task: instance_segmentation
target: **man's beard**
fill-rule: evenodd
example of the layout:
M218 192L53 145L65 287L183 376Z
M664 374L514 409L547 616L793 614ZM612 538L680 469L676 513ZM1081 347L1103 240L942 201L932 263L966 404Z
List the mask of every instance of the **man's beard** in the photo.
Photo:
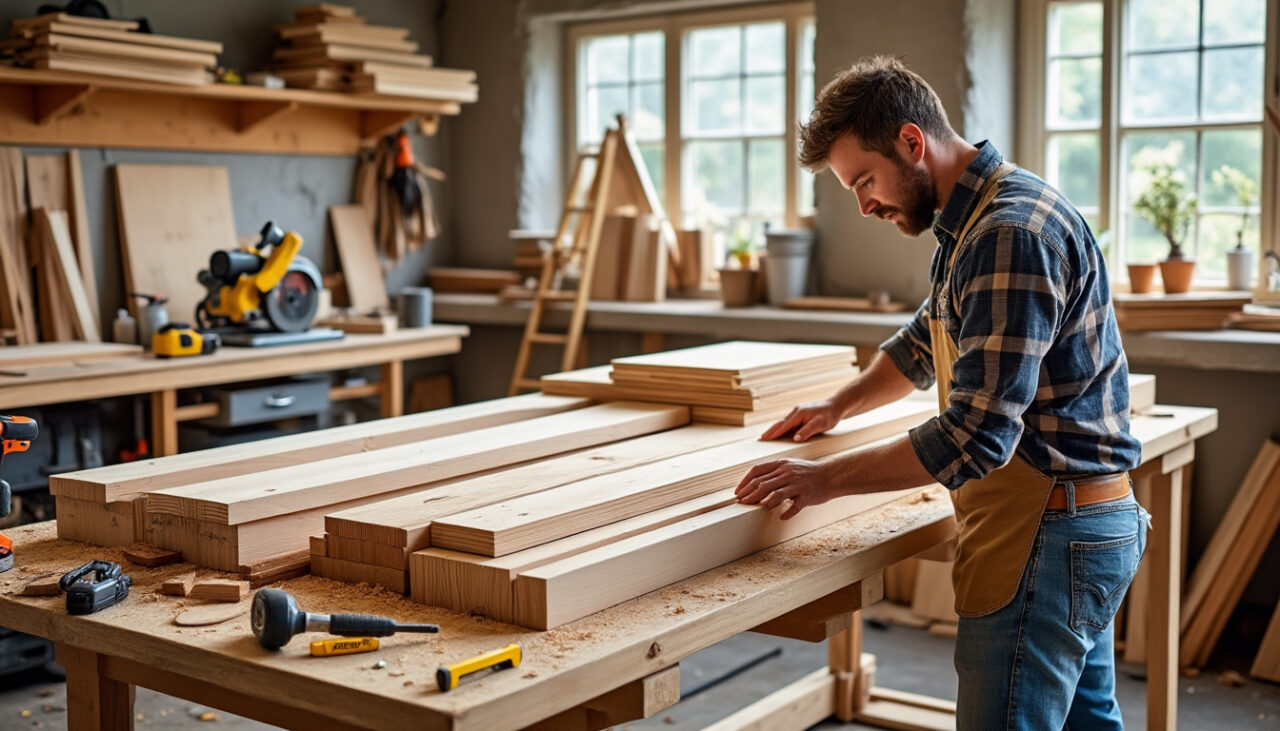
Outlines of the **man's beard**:
M903 201L903 207L882 208L876 212L879 217L886 218L893 213L898 213L897 226L904 235L916 237L933 226L937 205L937 196L931 175L926 171L911 166L904 160L895 155L894 160L900 172L899 199Z

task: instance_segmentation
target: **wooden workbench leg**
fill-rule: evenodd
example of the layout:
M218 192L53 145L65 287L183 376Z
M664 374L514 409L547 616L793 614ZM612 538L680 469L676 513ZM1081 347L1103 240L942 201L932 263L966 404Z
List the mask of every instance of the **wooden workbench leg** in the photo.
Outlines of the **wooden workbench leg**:
M108 678L100 672L101 658L100 654L58 642L55 649L56 661L66 669L68 728L72 731L128 731L133 729L135 689L133 685Z
M862 668L862 619L861 610L852 613L848 629L830 637L828 641L828 664L831 673L836 676L836 717L841 721L847 723L853 721L858 711L864 707L868 699L872 680L864 676Z
M1127 592L1126 631L1123 657L1126 662L1140 664L1147 663L1149 621L1148 606L1151 595L1151 544L1147 549L1147 554L1142 561L1138 571ZM1139 504L1150 511L1154 510L1151 499L1154 479L1149 475L1139 479L1134 486L1135 497ZM1149 537L1149 541L1156 539L1154 531Z
M178 429L176 389L168 389L161 391L151 393L152 448L153 455L157 457L170 456L178 453Z
M1175 469L1171 473L1152 477L1151 502L1152 528L1149 534L1148 553L1149 584L1147 670L1147 729L1174 729L1177 725L1177 697L1181 585L1181 567L1183 470Z
M403 405L404 380L403 373L403 361L396 360L381 365L381 391L380 395L381 417L386 418L402 416L404 412Z
M660 352L667 349L666 340L666 334L658 332L644 332L641 337L641 351L646 354Z

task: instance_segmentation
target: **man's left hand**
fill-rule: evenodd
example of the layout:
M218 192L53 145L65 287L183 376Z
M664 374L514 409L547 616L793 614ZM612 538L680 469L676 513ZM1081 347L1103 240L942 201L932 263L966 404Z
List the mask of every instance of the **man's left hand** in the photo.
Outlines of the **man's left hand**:
M782 520L788 520L806 507L823 503L839 495L827 465L821 462L798 459L786 458L758 464L751 468L734 492L739 502L745 504L759 504L770 510L790 500L791 504L781 515Z

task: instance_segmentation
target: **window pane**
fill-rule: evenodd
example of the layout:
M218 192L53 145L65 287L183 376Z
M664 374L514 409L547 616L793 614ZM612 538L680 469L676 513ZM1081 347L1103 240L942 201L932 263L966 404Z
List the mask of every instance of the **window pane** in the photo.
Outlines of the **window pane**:
M1198 56L1196 52L1132 55L1128 60L1128 74L1124 85L1127 90L1125 118L1134 122L1148 122L1164 120L1194 118L1196 114Z
M593 38L587 41L586 66L586 80L588 84L628 81L629 36L624 35Z
M750 189L749 204L751 214L755 216L778 216L784 211L785 181L785 145L782 139L753 140L749 144L748 172Z
M1199 41L1199 28L1200 6L1199 0L1129 0L1126 7L1128 13L1129 47L1133 50L1139 50L1172 46L1196 46Z
M800 66L802 71L811 72L815 69L814 52L816 36L816 25L814 21L808 21L803 24L801 33L800 46Z
M598 87L588 89L586 128L582 130L582 136L585 140L597 142L601 139L606 128L612 125L617 114L621 113L630 116L627 85Z
M728 141L696 141L688 143L685 152L686 178L682 186L685 212L704 217L713 216L717 213L735 213L743 208L744 163L742 142L738 140Z
M689 32L689 41L690 55L689 61L690 76L695 78L733 75L740 73L740 25L731 27L700 29Z
M807 170L797 167L799 196L798 215L805 216L813 214L815 210L815 176Z
M1196 251L1197 261L1197 277L1226 280L1226 251L1235 247L1242 228L1242 217L1238 215L1209 214L1201 216L1199 222L1199 243ZM1243 242L1246 247L1252 247L1256 253L1259 242L1258 217L1250 214L1247 226L1243 230Z
M664 166L665 156L665 144L657 143L638 144L639 152L660 199L664 197L665 170Z
M1257 128L1245 130L1206 131L1203 136L1202 160L1203 164L1201 207L1210 206L1245 207L1237 195L1229 172L1221 182L1215 182L1213 173L1225 165L1240 173L1253 184L1252 201L1248 206L1253 207L1259 205L1258 191L1261 175L1261 131Z
M782 73L786 68L785 49L785 25L779 22L751 25L745 27L746 72L750 74L759 73Z
M691 81L688 87L692 99L689 105L691 117L688 133L692 135L707 134L736 134L740 132L742 123L741 112L741 92L740 79L734 78L725 80Z
M1187 191L1194 192L1195 185L1196 132L1181 132L1132 133L1124 138L1125 152L1124 182L1121 200L1125 210L1129 212L1125 217L1126 224L1125 257L1128 262L1143 261L1157 261L1165 258L1168 252L1168 243L1147 220L1132 210L1132 201L1144 192L1150 183L1150 175L1142 169L1146 164L1164 162L1173 164ZM1189 230L1182 242L1186 253L1191 254L1194 231Z
M1049 22L1050 53L1054 55L1065 54L1102 54L1102 20L1103 14L1102 3L1059 3L1050 7Z
M633 56L632 69L633 81L660 81L665 77L664 36L662 32L639 33L632 37Z
M632 129L637 140L661 140L665 133L665 89L663 83L638 84L634 90L633 116L630 120Z
M1050 183L1059 189L1076 206L1082 208L1096 208L1099 204L1100 152L1099 135L1093 133L1053 135L1049 140L1047 168Z
M1166 259L1169 247L1164 237L1159 234L1147 219L1131 213L1126 218L1125 258L1127 263L1153 263ZM1190 254L1189 247L1184 246L1184 253Z
M1265 39L1266 0L1206 0L1204 10L1204 40L1206 44L1245 43L1263 43Z
M1262 46L1253 48L1212 50L1204 51L1203 115L1206 119L1247 117L1252 118L1261 118L1262 114L1264 59Z
M785 127L784 117L785 111L785 79L781 76L764 76L762 77L747 77L746 85L747 132L753 134L783 134Z
M1099 124L1101 117L1101 58L1096 58L1055 60L1050 63L1050 74L1049 119L1052 126L1088 124Z

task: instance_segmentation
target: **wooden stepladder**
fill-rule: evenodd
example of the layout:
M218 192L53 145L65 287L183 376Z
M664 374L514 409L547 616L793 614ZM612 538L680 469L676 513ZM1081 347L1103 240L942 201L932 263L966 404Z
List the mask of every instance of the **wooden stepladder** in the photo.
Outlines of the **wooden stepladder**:
M550 251L544 257L543 266L518 354L509 390L510 395L541 388L539 380L527 376L534 344L564 346L560 370L572 370L578 362L590 288L593 276L601 229L609 203L615 165L620 149L625 149L625 120L619 115L617 128L606 131L602 144L595 150L587 149L580 152L566 201ZM568 332L548 332L541 329L549 302L574 302ZM577 270L577 286L573 289L562 288L574 266ZM584 191L584 184L591 174L591 184Z

